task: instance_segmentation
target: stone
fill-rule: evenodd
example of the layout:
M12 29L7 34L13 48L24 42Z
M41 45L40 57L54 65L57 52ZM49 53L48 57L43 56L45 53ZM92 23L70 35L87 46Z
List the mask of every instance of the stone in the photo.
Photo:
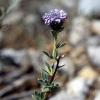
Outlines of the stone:
M73 19L72 24L72 28L69 35L69 42L73 45L77 45L82 44L84 40L88 37L89 37L90 33L89 26L90 28L90 24L89 20L84 17L77 17Z
M74 73L75 69L75 66L73 62L70 58L66 57L64 58L62 58L59 65L62 66L60 65L64 65L60 70L62 73L68 75L70 77L72 77Z
M85 53L85 48L82 46L76 46L76 48L73 48L70 54L71 59L72 59L78 69L79 66L81 69L82 66L89 65L89 62L86 54Z
M47 60L48 59L47 56L44 55L44 54L37 50L31 49L29 49L28 52L29 58L31 59L29 59L31 64L32 64L37 72L41 72L43 67L46 67L44 66L45 64L45 63Z
M66 92L67 91L62 91L60 92L56 95L49 99L50 100L67 100L65 99L69 100L67 95Z
M21 0L10 0L10 4L8 8L8 12L14 10L18 9L20 4Z
M74 48L73 49L70 54L70 55L72 58L76 58L83 54L85 51L84 47L82 46L76 46L78 47Z
M28 55L27 55L27 51L24 49L23 50L15 50L10 48L7 49L3 49L0 52L0 60L5 64L6 62L9 62L11 65L13 61L15 64L21 65L22 64L22 65L27 65L27 64L29 60L27 59ZM4 61L2 61L3 59ZM11 59L12 59L12 60ZM10 62L11 61L11 62Z
M100 56L99 51L100 53L100 47L89 47L88 50L88 55L90 59L93 64L99 67L100 65Z
M100 0L93 0L95 1L91 0L80 0L78 9L78 13L81 15L91 17L96 16L100 16Z
M86 94L89 90L89 86L86 80L80 77L77 77L75 78L69 82L66 86L68 94L74 96L80 96L85 97L85 92Z
M77 2L77 0L69 0L71 1L67 0L62 0L60 1L61 3L62 4L66 7L70 8L74 8L76 6Z
M7 15L2 22L2 26L3 25L15 24L21 21L23 17L23 12L19 11L14 11L16 12L13 12Z
M25 49L17 50L9 48L5 48L7 49L2 49L0 52L0 59L2 62L2 63L6 64L6 62L9 62L9 64L12 64L13 61L13 65L17 64L23 66L27 66L31 65L34 66L35 71L40 72L41 72L42 68L43 66L44 68L44 59L46 61L47 58L43 56L44 55L40 53L40 52L33 49L29 49L27 50Z
M56 95L50 98L49 100L86 100L82 97L74 96L72 96L68 94L67 93L65 90L63 90Z
M95 100L100 100L100 92L99 90L94 99Z
M97 34L95 35L100 35L100 20L95 20L91 22L91 32Z
M93 83L98 77L98 74L95 70L88 66L85 67L79 71L78 76L79 76L89 81L91 82L89 83Z
M86 45L86 50L88 57L91 62L91 63L95 65L95 67L100 69L100 36L94 36L89 38L88 38L86 42L87 42Z
M0 42L2 42L4 37L3 33L4 32L0 31Z
M86 79L79 77L77 77L73 79L68 82L65 87L64 90L62 90L59 92L54 96L49 99L50 100L87 100L85 98L87 93L89 92L89 88L90 84L88 84L87 80L84 80Z

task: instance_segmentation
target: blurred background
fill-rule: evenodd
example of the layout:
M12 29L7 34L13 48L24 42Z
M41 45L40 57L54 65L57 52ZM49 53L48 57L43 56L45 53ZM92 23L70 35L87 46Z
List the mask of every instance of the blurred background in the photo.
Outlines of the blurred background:
M69 18L66 22L64 31L60 35L59 41L63 41L67 43L67 45L61 49L60 49L59 53L64 54L65 56L60 63L66 65L57 73L56 80L60 85L61 90L56 93L49 100L100 100L100 0L0 0L0 57L0 100L32 100L31 96L35 89L41 88L37 82L38 77L39 77L41 72L41 68L44 67L44 61L48 60L46 56L42 54L43 50L51 52L52 50L52 37L50 33L50 29L43 23L42 19L42 15L52 9L56 8L65 10L69 14Z

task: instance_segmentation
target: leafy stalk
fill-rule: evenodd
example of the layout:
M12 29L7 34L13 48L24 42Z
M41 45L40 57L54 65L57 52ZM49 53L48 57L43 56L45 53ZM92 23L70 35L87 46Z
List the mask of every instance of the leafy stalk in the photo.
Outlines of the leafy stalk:
M53 37L54 37L53 51L52 51L52 56L54 60L56 60L56 66L55 69L53 69L54 70L52 75L50 81L49 81L49 84L52 84L54 80L56 73L59 67L59 62L60 62L60 59L61 57L60 56L58 57L58 50L57 50L57 37L58 37L58 34L56 33L56 34L51 33L53 34ZM45 99L44 100L47 100L48 99L48 95L50 94L48 92L47 93L45 93ZM57 57L58 57L58 58ZM53 67L54 67L54 66Z
M50 58L48 59L52 59L57 62L54 63L53 61L52 64L50 64L46 62L46 66L43 70L42 75L42 79L39 80L40 85L41 83L41 87L40 91L36 92L35 94L36 100L48 100L50 94L52 93L59 88L59 85L54 82L56 74L59 68L63 67L65 65L59 66L59 65L61 57L62 56L58 55L58 49L64 46L66 44L64 43L58 43L58 38L57 40L58 34L58 33L52 31L53 39L54 39L53 50L51 54L47 53L48 52L43 51L44 54Z

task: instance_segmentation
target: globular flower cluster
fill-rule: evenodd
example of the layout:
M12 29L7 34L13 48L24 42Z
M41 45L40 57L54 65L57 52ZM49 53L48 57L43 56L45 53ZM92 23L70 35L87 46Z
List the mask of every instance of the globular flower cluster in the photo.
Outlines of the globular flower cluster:
M63 26L64 22L68 17L67 13L65 11L57 9L56 9L49 11L49 12L44 14L43 19L46 25L50 26L51 29L55 31L58 31L63 29Z

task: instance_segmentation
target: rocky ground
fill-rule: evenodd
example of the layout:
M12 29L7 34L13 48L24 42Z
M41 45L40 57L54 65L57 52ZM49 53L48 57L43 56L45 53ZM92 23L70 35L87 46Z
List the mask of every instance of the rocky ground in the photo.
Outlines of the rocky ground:
M37 82L38 77L40 76L41 70L44 64L44 61L48 59L42 54L42 50L52 51L52 42L50 33L48 28L42 23L41 19L42 13L52 8L61 8L69 13L69 19L65 25L65 29L60 36L60 41L64 41L68 44L58 52L66 56L59 62L66 65L57 73L56 80L61 85L61 90L51 97L49 100L100 100L100 5L99 7L100 0L63 0L62 1L58 0L53 0L49 1L43 0L6 0L0 1L0 6L3 7L4 13L9 8L7 15L0 21L2 25L0 32L0 100L32 100L31 96L35 89L41 88ZM41 1L44 3L41 6Z

